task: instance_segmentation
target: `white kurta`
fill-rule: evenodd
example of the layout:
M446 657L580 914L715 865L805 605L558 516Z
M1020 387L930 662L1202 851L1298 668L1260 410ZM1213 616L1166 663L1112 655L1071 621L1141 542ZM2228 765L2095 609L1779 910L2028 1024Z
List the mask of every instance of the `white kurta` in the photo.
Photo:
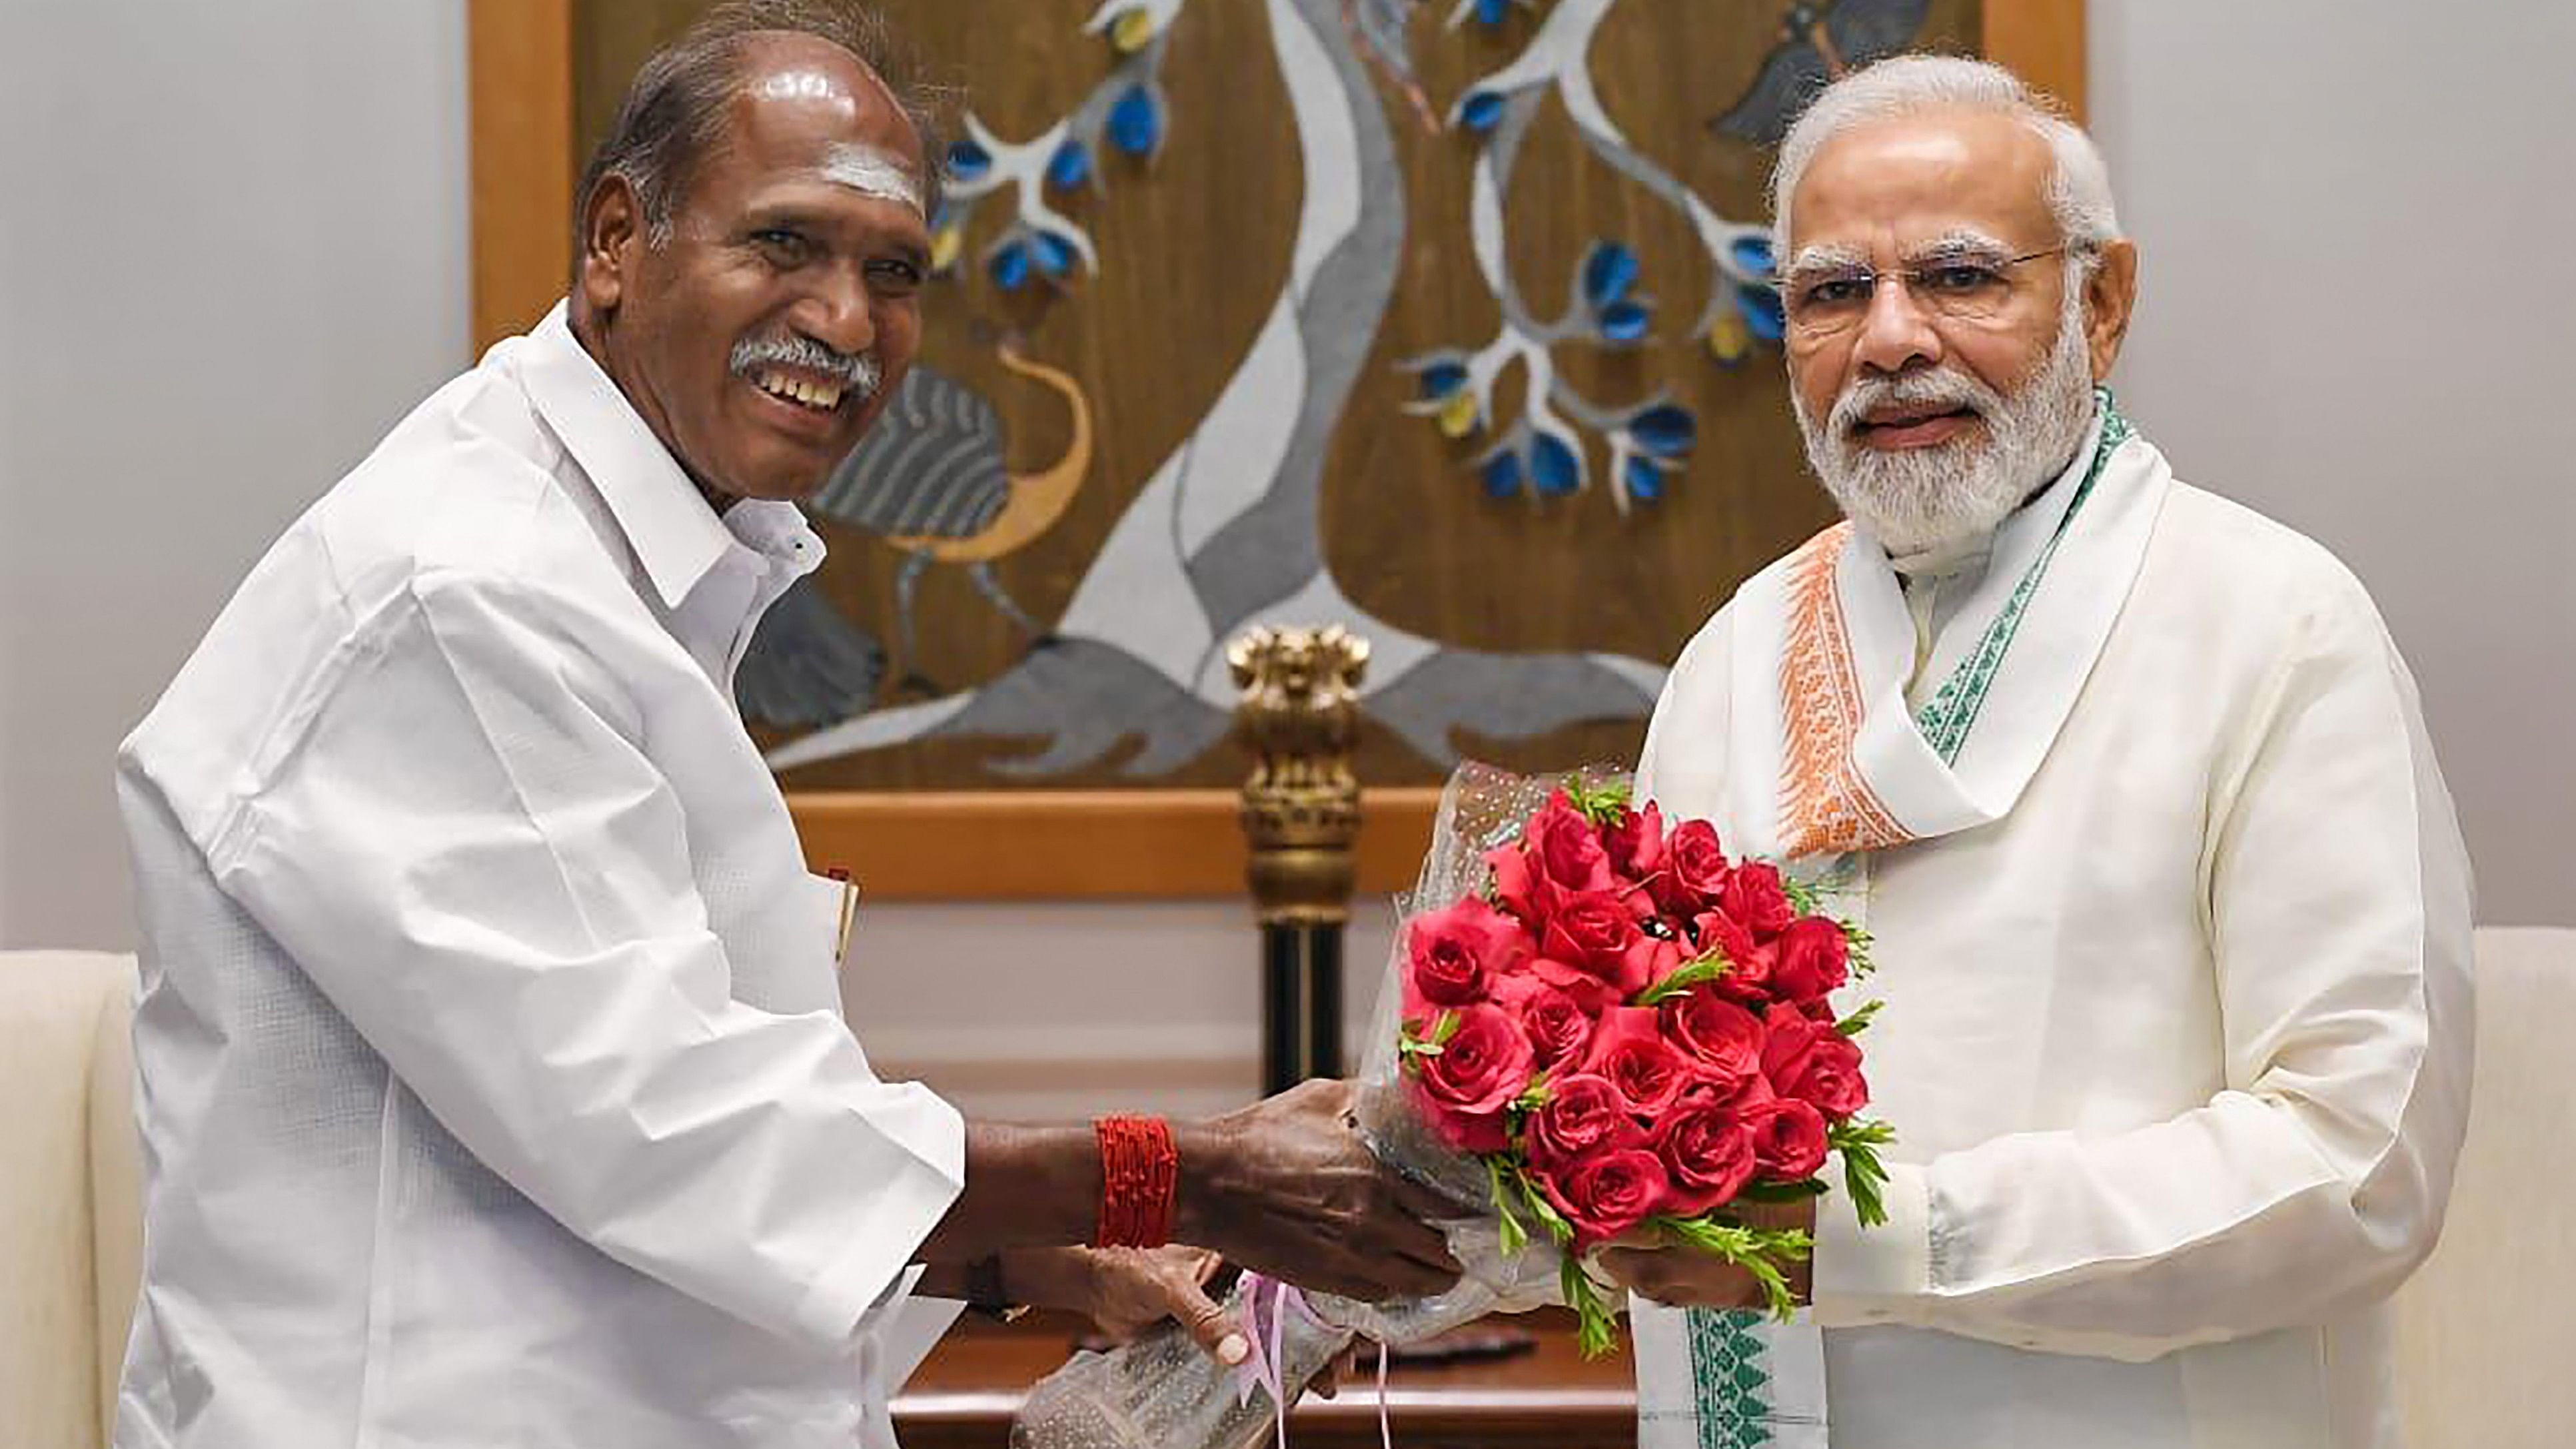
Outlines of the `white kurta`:
M1815 1293L1833 1449L2379 1449L2399 1443L2384 1299L2433 1245L2466 1115L2472 1035L2468 866L2408 674L2361 584L2318 546L2236 505L2176 482L2166 491L2126 601L2028 786L2001 820L1857 857L1879 973L1857 987L1888 1002L1864 1040L1876 1115L1897 1127L1888 1226L1862 1233L1837 1192L1820 1224ZM1779 781L1730 782L1731 729L1742 718L1780 719L1777 700L1739 702L1738 606L1730 605L1686 649L1653 721L1640 784L1672 817L1764 814ZM1679 1314L1640 1323L1641 1361L1664 1365L1640 1397L1673 1404Z
M785 804L731 703L731 674L762 611L823 552L791 505L740 503L720 521L564 326L562 310L431 397L285 535L255 570L124 752L119 783L140 889L145 945L136 1038L149 1181L144 1282L121 1391L119 1449L389 1449L849 1445L891 1438L882 1403L955 1309L906 1299L907 1266L962 1184L962 1121L923 1088L879 1082L837 1011L841 887L807 873Z

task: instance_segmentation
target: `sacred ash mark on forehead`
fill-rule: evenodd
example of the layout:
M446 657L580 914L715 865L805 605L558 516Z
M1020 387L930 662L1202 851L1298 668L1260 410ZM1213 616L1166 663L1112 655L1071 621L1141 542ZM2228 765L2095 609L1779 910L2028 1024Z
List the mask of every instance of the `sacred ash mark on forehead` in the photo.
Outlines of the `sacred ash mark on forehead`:
M854 143L839 143L829 149L822 169L825 178L871 198L895 202L919 214L925 209L912 167L901 156L877 147Z
M753 86L754 94L767 99L794 100L828 100L850 97L850 89L841 79L821 70L809 69L784 69L763 75Z

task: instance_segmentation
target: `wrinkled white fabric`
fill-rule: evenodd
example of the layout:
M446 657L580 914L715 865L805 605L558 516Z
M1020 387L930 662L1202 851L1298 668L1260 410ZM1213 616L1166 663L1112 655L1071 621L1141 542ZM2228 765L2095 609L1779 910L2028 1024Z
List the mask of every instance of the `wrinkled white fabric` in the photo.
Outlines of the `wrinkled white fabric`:
M2320 547L2242 508L2177 482L2168 489L2127 598L2027 784L2002 818L1850 860L1881 971L1846 994L1888 1002L1864 1039L1875 1115L1897 1126L1888 1227L1861 1232L1836 1193L1820 1225L1815 1294L1834 1449L2384 1449L2399 1443L2385 1298L2433 1245L2466 1118L2472 1041L2469 872L2411 679L2361 585ZM1730 781L1747 719L1779 720L1777 700L1743 698L1749 616L1739 595L1686 649L1652 723L1639 786L1671 815L1712 817L1731 845L1769 833L1776 779ZM1640 1381L1648 1447L1692 1443L1694 1384L1667 1371ZM1671 1363L1688 1315L1651 1309L1636 1324L1642 1362ZM1863 670L1910 671L1918 650L1874 650ZM1861 681L1873 700L1903 700L1900 672ZM2020 704L2007 686L1989 702L1982 732Z
M848 1445L891 1442L883 1404L955 1307L908 1300L906 1266L963 1181L962 1120L925 1089L878 1081L836 1007L841 887L807 873L785 804L731 703L730 676L763 610L823 553L792 505L745 502L718 518L568 330L561 310L426 401L270 550L124 751L119 783L139 884L145 946L136 1042L149 1177L145 1276L120 1398L119 1449L389 1449Z

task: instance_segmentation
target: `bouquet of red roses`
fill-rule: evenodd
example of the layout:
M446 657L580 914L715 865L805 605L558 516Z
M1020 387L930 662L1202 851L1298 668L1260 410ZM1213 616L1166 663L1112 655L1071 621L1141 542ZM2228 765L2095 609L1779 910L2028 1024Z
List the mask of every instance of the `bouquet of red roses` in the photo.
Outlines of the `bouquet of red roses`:
M1580 1263L1590 1249L1643 1228L1738 1263L1763 1285L1775 1313L1792 1308L1783 1268L1809 1251L1805 1234L1762 1230L1734 1219L1735 1204L1824 1193L1827 1159L1838 1155L1861 1222L1881 1222L1879 1148L1893 1134L1857 1115L1869 1101L1857 1037L1876 1003L1837 1020L1828 995L1868 968L1866 936L1819 912L1812 897L1765 862L1729 862L1712 825L1694 819L1667 828L1656 805L1633 809L1625 780L1569 781L1530 815L1514 837L1483 852L1487 884L1406 922L1397 960L1402 1004L1397 1048L1410 1101L1441 1143L1482 1163L1504 1253L1540 1233L1562 1249L1561 1295L1580 1314L1585 1350L1598 1353L1614 1341L1611 1315Z
M1763 863L1729 863L1705 821L1667 827L1654 807L1632 810L1625 778L1597 773L1554 784L1470 764L1453 774L1385 986L1360 1079L1358 1125L1375 1152L1458 1205L1446 1239L1464 1274L1452 1288L1422 1300L1368 1305L1248 1278L1229 1297L1255 1346L1251 1363L1224 1370L1175 1326L1105 1353L1081 1353L1031 1390L1013 1426L1014 1449L1252 1449L1271 1433L1298 1390L1357 1338L1392 1346L1422 1341L1485 1317L1563 1302L1577 1310L1587 1353L1615 1343L1614 1316L1583 1264L1591 1248L1648 1227L1742 1265L1765 1284L1776 1313L1792 1307L1781 1267L1809 1250L1805 1234L1762 1230L1731 1217L1734 1204L1826 1191L1821 1172L1836 1153L1862 1221L1882 1220L1877 1149L1891 1134L1855 1116L1868 1100L1854 1037L1874 1006L1837 1021L1826 997L1867 965L1865 937L1820 914L1813 898Z

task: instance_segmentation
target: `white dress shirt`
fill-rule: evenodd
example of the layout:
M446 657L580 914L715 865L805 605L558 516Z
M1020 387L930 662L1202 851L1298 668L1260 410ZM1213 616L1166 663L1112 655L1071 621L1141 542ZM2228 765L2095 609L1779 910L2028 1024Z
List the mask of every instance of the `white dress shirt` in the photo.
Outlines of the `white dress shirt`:
M2178 483L2164 502L2132 589L2037 774L2002 820L1853 858L1880 971L1845 994L1886 999L1863 1041L1875 1115L1896 1126L1887 1226L1861 1231L1839 1191L1823 1205L1813 1286L1833 1449L2387 1449L2400 1441L2385 1298L2432 1247L2465 1123L2472 1035L2468 866L2407 671L2360 583L2315 544L2224 500ZM1736 699L1739 619L1730 605L1683 653L1652 723L1639 784L1671 817L1710 816L1728 833L1730 730L1757 710ZM1908 591L1920 630L1945 633L1927 578ZM1670 1368L1640 1394L1689 1402Z
M565 326L562 309L424 402L271 548L123 753L119 785L139 886L145 943L136 1039L148 1174L146 1269L120 1397L119 1449L390 1449L849 1445L891 1439L882 1404L955 1308L907 1300L908 1264L963 1182L962 1120L922 1087L879 1082L836 1007L841 887L807 873L785 803L731 703L731 675L763 610L823 553L792 505L745 501L719 518Z

